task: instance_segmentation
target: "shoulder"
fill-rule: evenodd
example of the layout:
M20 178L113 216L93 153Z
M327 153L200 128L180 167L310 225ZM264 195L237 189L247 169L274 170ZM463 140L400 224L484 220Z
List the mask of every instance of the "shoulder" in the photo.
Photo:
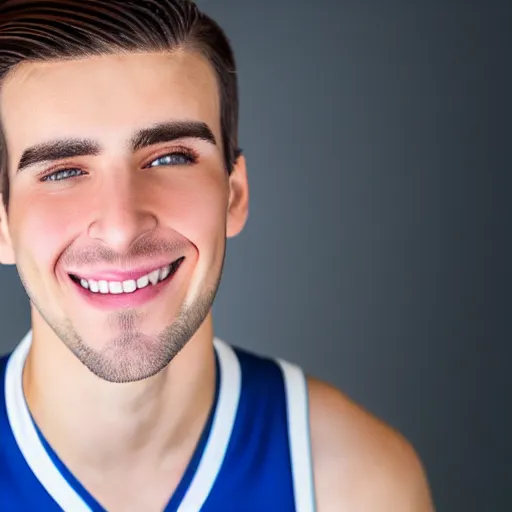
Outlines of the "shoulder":
M313 378L308 378L312 451L316 492L319 512L337 511L345 508L354 512L371 510L375 512L433 512L433 507L424 469L411 444L397 432L354 403L334 387Z

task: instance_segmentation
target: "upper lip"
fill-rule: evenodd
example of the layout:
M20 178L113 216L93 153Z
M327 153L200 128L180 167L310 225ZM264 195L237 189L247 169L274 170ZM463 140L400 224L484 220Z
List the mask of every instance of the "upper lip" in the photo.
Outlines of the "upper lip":
M167 259L142 266L130 268L131 269L106 269L106 268L95 270L86 270L68 271L67 273L82 279L98 281L103 280L108 281L121 282L129 280L136 280L143 276L148 274L163 267L170 265L178 259L171 260Z

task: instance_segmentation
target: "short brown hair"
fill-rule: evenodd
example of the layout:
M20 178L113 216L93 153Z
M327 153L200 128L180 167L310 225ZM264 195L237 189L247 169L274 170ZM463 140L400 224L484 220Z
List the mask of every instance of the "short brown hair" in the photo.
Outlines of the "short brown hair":
M205 14L190 0L7 0L0 8L0 84L15 67L22 63L83 58L114 53L168 51L180 48L191 48L206 56L215 70L220 90L222 138L226 170L230 173L240 153L238 145L238 90L235 59L229 40L218 24ZM0 127L0 188L7 208L9 201L9 181L7 165L7 150L3 133Z

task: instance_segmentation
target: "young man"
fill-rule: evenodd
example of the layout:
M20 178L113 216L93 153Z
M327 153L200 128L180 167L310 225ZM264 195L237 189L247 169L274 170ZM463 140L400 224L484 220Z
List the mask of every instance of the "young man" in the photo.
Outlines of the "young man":
M296 366L245 353L214 338L211 309L221 275L227 238L240 233L248 215L248 189L245 160L238 150L236 69L230 46L220 28L187 0L46 1L5 1L0 11L0 109L2 132L2 197L0 213L0 259L3 264L15 264L31 302L32 329L11 356L1 361L2 403L0 410L0 510L10 511L162 511L318 511L427 512L433 510L424 474L415 452L405 440L326 384L304 376Z

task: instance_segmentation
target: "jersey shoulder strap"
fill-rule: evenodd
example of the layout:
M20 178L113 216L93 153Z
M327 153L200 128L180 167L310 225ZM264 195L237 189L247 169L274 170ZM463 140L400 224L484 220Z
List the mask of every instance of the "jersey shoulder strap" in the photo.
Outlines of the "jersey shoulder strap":
M276 360L282 370L285 384L287 409L289 439L296 512L315 512L315 499L310 430L308 389L306 376L301 368L281 359Z

